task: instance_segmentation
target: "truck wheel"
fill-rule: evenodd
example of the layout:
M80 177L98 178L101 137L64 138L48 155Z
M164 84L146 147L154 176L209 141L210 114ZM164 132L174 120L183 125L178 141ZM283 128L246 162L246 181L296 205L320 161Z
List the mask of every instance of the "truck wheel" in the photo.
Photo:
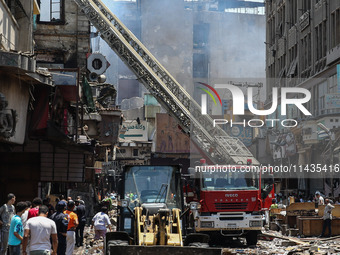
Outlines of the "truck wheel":
M251 231L247 233L246 237L247 245L249 246L256 245L258 240L258 235L257 231Z
M209 244L207 243L193 242L195 243L191 243L187 246L193 247L204 248L209 248Z

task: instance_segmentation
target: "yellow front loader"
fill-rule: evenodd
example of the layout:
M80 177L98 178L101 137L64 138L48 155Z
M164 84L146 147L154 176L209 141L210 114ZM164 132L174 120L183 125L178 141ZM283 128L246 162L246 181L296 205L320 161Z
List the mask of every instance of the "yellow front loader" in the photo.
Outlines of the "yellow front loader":
M177 166L131 166L125 168L123 172L115 178L119 180L118 185L120 201L119 199L117 222L117 231L107 233L104 245L105 254L109 255L132 254L147 255L151 254L192 255L221 255L221 249L208 247L209 236L202 234L187 234L184 225L186 220L183 199L180 168Z

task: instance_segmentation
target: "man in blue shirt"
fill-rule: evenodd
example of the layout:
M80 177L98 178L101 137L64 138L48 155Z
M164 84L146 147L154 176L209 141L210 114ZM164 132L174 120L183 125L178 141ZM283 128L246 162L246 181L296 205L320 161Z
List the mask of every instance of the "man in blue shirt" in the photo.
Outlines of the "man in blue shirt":
M9 245L9 255L19 255L21 254L20 245L22 243L24 231L21 216L25 211L27 207L27 206L26 202L18 202L16 206L16 215L12 216L9 232L8 247Z

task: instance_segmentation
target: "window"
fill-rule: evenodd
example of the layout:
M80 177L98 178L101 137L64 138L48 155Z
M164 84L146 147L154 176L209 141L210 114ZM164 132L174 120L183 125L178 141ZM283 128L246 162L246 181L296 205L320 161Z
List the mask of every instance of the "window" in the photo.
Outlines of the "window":
M302 11L305 12L311 9L311 1L309 0L303 0L302 3Z
M338 9L332 13L331 16L331 34L330 32L331 38L331 48L332 48L336 46L340 43L340 9Z
M39 22L59 23L63 22L63 0L40 0L40 9Z
M328 82L329 92L330 94L337 93L338 93L337 82L337 75L335 75L337 74L333 75L328 78Z
M193 44L194 48L203 48L208 44L209 32L209 24L205 23L201 23L201 24L194 25L193 36Z
M203 78L208 77L208 58L206 54L193 53L193 77L198 78Z
M297 11L298 9L297 0L291 0L290 3L290 27L292 27L297 21Z
M324 114L325 114L325 96L327 93L327 81L318 85L318 91L319 111L319 115Z
M138 156L138 149L133 149L133 156Z

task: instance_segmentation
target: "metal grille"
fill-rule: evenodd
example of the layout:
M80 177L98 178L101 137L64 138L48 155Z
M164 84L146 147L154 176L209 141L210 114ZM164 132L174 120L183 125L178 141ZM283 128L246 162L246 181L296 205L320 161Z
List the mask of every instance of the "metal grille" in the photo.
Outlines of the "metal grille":
M245 210L247 207L248 203L215 203L215 206L216 210Z

